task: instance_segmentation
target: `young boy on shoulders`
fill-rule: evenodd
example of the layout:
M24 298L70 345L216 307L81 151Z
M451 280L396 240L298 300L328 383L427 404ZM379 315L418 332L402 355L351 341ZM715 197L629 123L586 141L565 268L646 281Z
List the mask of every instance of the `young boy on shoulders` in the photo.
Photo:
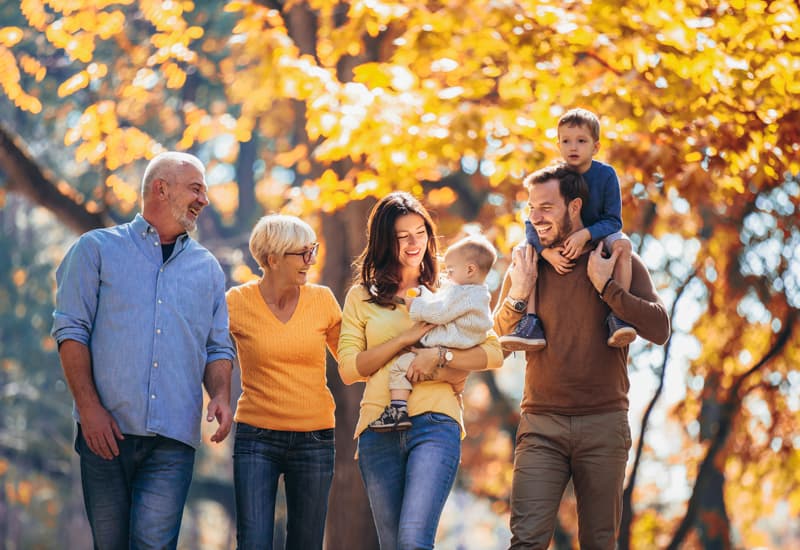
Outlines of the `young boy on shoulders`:
M622 232L620 184L615 170L609 165L593 159L599 149L600 123L596 115L588 110L578 108L567 111L558 121L558 146L564 161L584 178L589 189L589 202L583 206L581 217L585 227L573 233L557 248L543 248L530 220L525 221L527 242L560 274L566 274L572 270L576 258L582 253L589 242L603 240L606 252L620 251L614 271L614 280L628 292L631 281L631 240ZM544 328L536 313L536 287L526 303L522 302L514 306L521 310L526 308L527 314L522 317L512 334L501 336L500 341L504 351L535 351L543 348L546 344ZM631 343L637 336L636 329L610 312L606 322L609 331L608 346L623 347Z

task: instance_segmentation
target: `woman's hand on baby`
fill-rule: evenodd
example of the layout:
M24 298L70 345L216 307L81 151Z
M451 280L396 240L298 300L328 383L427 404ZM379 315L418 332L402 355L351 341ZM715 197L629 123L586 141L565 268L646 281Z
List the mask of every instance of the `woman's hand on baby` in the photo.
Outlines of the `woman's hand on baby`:
M417 321L413 326L402 333L401 335L406 346L411 346L417 343L420 339L423 336L436 325L422 321Z
M414 353L415 357L409 366L406 376L409 381L414 382L420 382L435 379L437 374L439 359L439 353L437 348L424 348L412 347L410 351Z

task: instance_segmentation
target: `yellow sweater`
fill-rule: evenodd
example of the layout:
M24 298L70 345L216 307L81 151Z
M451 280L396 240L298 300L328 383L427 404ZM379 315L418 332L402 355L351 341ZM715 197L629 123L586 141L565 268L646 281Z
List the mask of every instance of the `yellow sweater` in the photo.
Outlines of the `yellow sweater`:
M374 420L378 418L390 401L389 382L389 368L394 359L366 379L356 370L356 357L361 351L384 343L414 325L405 306L398 306L394 310L364 301L370 296L363 286L357 285L350 289L345 299L338 351L340 376L346 385L359 381L367 381L360 406L360 413L355 432L355 438ZM462 429L462 438L465 434L461 402L449 383L438 381L428 381L415 384L408 401L409 416L413 416L428 412L436 412L448 415L458 421ZM503 357L499 342L494 332L490 330L487 340L481 346L487 354L487 369L494 369L503 366Z
M301 286L296 310L286 324L279 321L265 303L258 288L257 280L230 289L226 295L230 319L230 331L235 341L241 370L242 393L238 401L235 420L262 428L287 431L312 431L334 427L334 400L326 382L326 345L335 358L341 323L341 310L330 289L323 286L308 284Z

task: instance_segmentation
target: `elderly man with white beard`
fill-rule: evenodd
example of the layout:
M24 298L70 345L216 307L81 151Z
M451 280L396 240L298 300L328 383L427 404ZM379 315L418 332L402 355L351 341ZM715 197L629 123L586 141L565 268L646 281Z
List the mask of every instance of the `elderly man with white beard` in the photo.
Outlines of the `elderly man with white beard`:
M210 396L206 419L220 423L211 441L220 442L228 435L232 422L230 391L233 349L229 336L224 274L215 257L188 235L208 200L203 163L191 154L167 151L150 160L142 179L142 211L129 223L85 233L73 244L56 272L58 286L52 334L58 343L63 370L74 400L73 416L77 423L75 449L79 455L85 506L96 549L176 548L182 513L192 476L195 448L199 446L204 384Z

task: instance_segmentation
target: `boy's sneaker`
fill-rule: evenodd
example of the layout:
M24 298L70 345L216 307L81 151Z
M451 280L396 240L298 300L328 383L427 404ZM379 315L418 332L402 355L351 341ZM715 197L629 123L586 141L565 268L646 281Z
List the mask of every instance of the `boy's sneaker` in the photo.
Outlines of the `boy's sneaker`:
M399 431L408 430L412 425L406 406L398 406L388 405L378 419L370 423L368 427L374 431L378 432Z
M517 324L513 333L501 336L499 340L504 351L538 351L546 346L546 341L542 323L536 314L529 313L524 315Z
M609 333L609 337L606 343L611 347L623 347L628 345L636 339L637 333L635 329L628 323L620 319L611 312L606 320Z

